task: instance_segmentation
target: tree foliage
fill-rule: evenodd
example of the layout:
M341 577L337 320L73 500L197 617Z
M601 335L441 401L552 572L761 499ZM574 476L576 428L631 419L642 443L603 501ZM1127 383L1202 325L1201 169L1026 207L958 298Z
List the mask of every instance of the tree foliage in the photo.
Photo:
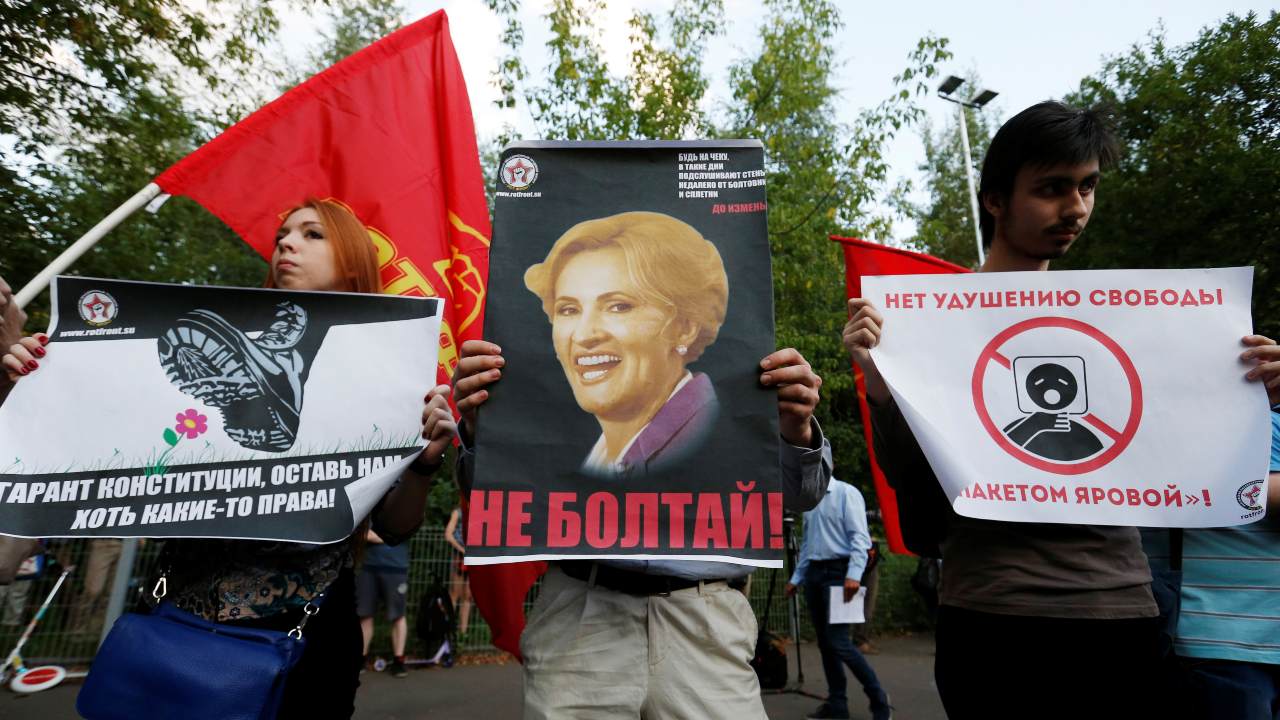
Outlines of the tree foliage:
M51 62L63 57L60 74L37 76L41 83L63 83L47 97L30 98L10 85L0 85L0 114L14 113L18 153L0 159L0 276L17 285L31 278L69 244L172 164L268 98L251 94L248 83L211 104L193 95L226 86L225 76L246 63L274 73L275 80L262 87L280 86L288 70L265 61L275 32L275 15L270 5L237 0L188 5L174 0L148 0L126 3L3 5L0 14L40 38L22 47ZM265 276L266 264L220 221L188 199L174 198L158 214L137 213L75 264L70 272L80 275L202 284L259 285ZM334 29L312 60L340 56L379 37L385 26L374 17L377 11L398 17L390 2L360 3L344 0L334 5ZM48 294L44 294L29 309L33 329L48 322ZM96 71L104 63L111 66L109 72Z
M1101 72L1085 80L1068 100L1080 104L1110 106L1125 153L1117 168L1105 175L1099 186L1094 216L1080 242L1058 266L1065 268L1102 268L1254 266L1255 327L1273 337L1280 337L1280 212L1276 200L1280 195L1280 13L1272 12L1268 17L1231 15L1184 46L1169 47L1159 32L1107 63Z
M152 79L166 72L183 70L224 93L236 88L221 88L228 73L242 71L258 62L260 44L277 31L278 22L272 4L230 0L211 0L200 4L176 0L99 0L95 1L45 0L41 2L7 2L0 5L0 133L15 138L20 153L35 155L46 147L60 145L68 132L96 127L105 116L126 106Z
M519 4L516 0L485 0L506 22L503 38L506 51L495 77L500 106L514 107L522 103L529 110L539 138L577 140L598 139L675 138L708 134L712 130L700 105L709 84L702 65L707 42L718 33L723 15L723 0L676 0L664 15L636 11L629 21L632 49L626 74L611 73L605 61L600 28L593 23L605 8L604 0L554 0L545 20L552 35L548 45L551 57L543 82L533 82L534 72L525 64L524 31L518 16ZM498 142L509 142L515 131L510 128Z

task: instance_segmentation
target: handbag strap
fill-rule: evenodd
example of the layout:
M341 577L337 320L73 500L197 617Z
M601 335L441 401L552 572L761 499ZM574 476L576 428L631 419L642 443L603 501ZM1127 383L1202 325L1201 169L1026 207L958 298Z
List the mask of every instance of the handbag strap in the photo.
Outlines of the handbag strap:
M303 613L297 625L287 633L289 637L298 640L302 640L304 629L311 617L317 614L320 610L320 605L326 595L323 591L307 601L303 608ZM153 588L152 595L158 604L167 594L167 570L162 572Z

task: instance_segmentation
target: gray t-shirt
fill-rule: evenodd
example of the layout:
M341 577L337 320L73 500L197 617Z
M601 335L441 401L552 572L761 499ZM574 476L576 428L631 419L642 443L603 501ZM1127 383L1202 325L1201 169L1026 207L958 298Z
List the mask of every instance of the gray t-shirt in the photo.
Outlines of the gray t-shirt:
M1150 588L1151 575L1136 527L1003 522L963 517L951 512L942 545L940 604L995 614L1084 619L1118 619L1155 617L1158 613ZM872 409L877 458L891 484L905 489L915 483L937 484L938 480L896 404L892 402Z

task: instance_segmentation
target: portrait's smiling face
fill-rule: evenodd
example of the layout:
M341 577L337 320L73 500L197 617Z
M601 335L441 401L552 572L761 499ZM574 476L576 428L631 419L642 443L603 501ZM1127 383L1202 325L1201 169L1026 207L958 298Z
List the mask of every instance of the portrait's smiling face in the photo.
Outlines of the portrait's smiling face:
M667 337L671 329L671 312L646 300L629 275L623 251L612 246L578 253L566 262L555 282L552 310L552 328L554 348L581 408L603 420L625 421L640 417L649 418L661 407L684 372L684 363Z

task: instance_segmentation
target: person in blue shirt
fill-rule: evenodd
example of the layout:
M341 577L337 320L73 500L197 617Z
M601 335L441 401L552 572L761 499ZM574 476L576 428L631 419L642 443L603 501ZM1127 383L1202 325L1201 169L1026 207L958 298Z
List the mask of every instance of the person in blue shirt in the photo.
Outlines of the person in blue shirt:
M800 585L804 587L806 600L817 637L829 691L827 701L808 717L812 719L849 718L844 667L848 667L861 684L869 699L873 720L887 720L892 716L888 698L872 668L850 639L848 624L830 624L830 587L843 587L844 602L849 602L858 592L872 542L868 531L864 498L855 487L832 477L825 495L817 506L803 515L803 540L795 570L785 592L792 596Z
M1186 530L1183 551L1183 576L1181 604L1174 647L1188 671L1191 691L1196 701L1192 716L1212 720L1280 720L1280 578L1280 414L1272 408L1272 443L1269 483L1252 483L1242 488L1240 502L1266 506L1267 514L1257 522L1228 528Z

